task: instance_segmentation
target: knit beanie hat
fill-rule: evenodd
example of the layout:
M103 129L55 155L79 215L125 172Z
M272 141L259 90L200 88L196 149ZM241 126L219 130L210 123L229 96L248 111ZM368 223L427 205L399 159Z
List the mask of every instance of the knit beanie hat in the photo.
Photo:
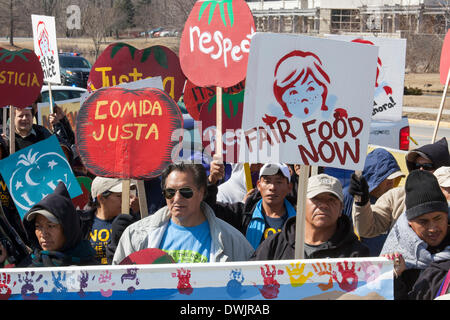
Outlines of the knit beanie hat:
M433 173L423 170L413 170L408 176L405 184L406 198L405 196L406 216L409 221L429 212L439 211L448 213L448 206L447 201L439 186L437 179Z

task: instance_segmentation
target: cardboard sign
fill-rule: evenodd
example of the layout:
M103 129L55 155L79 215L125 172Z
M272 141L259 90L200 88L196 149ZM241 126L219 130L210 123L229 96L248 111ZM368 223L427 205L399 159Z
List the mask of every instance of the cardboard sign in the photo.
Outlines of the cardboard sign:
M161 90L153 88L130 90L122 88L102 88L92 93L84 102L78 114L76 134L78 150L86 168L96 175L138 180L158 176L171 161L172 150L178 141L172 141L172 134L175 129L182 128L182 117L178 106L168 94Z
M124 43L115 43L108 46L97 59L92 68L89 76L87 89L91 92L103 87L112 87L122 83L132 82L161 75L164 89L176 102L181 97L186 78L182 72L178 56L169 48L162 46L154 46L139 50L132 46Z
M176 264L172 263L144 265L133 264L121 265L43 268L4 268L0 273L5 280L1 285L0 300L180 300L336 300L340 299L351 300L393 300L393 262L385 258L375 257L369 258L292 260L268 261ZM187 302L184 307L176 310L176 314L187 315L192 313ZM219 315L232 313L223 308ZM256 304L255 308L265 306Z
M35 102L39 95L43 84L43 72L38 57L31 50L25 49L18 51L10 51L0 47L0 107L11 105L20 108L28 107Z
M441 52L440 61L440 82L442 85L446 85L448 74L450 67L450 30L448 30L445 37Z
M222 96L222 140L223 146L222 150L223 160L226 162L234 163L238 162L239 150L239 145L241 134L241 130L244 96L245 91L234 94L228 94L224 93ZM217 97L213 96L210 100L202 105L199 117L200 124L199 129L201 130L203 149L204 147L203 153L207 154L211 156L215 154L216 136L217 136L215 118L216 120L217 104Z
M51 16L31 15L32 21L33 34L34 50L40 61L44 75L44 80L48 83L59 84L61 83L58 51L57 47L55 23L55 18Z
M183 98L186 109L191 116L195 120L200 120L200 111L203 104L207 102L216 95L216 90L214 86L208 87L202 87L194 85L190 80L187 80L185 85ZM223 93L228 94L233 94L241 92L245 87L245 81L238 82L238 84L228 88L224 88Z
M370 105L373 101L374 85L378 52L378 47L333 40L298 35L258 33L253 37L246 82L240 156L240 162L260 163L271 162L279 162L362 170L366 154L371 118L371 109L360 107Z
M0 161L0 173L7 184L8 189L16 206L21 218L37 203L47 195L53 192L59 181L64 182L72 199L82 193L80 186L76 179L55 135L53 135L49 138L22 149L6 158Z
M56 102L58 106L62 109L66 116L75 134L76 130L76 121L77 117L80 107L80 97L75 99L64 100ZM50 102L45 102L43 103L38 103L38 124L43 126L48 129L51 128L49 120L50 110Z
M224 88L237 84L245 78L250 47L250 42L255 30L254 20L251 11L244 0L230 0L226 1L214 0L200 0L195 3L185 24L180 43L179 55L182 68L184 73L191 82L200 87L216 86Z
M376 37L367 37L369 36L360 37L344 35L326 35L331 39L341 40L377 46L379 49L379 53L377 63L377 68L374 99L373 106L369 104L368 108L373 108L372 114L372 118L376 120L381 120L400 121L402 116L404 85L405 64L406 54L406 39L400 39Z

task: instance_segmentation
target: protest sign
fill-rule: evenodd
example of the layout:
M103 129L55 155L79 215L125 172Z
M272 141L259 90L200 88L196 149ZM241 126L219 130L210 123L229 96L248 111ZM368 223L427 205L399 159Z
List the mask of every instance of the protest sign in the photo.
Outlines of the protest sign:
M92 179L86 176L78 176L76 178L81 188L82 192L82 194L72 199L72 201L74 205L77 210L88 210L89 208L89 203L92 180Z
M202 105L210 99L216 95L216 90L214 86L206 87L202 87L194 85L190 80L187 80L185 86L183 98L186 109L191 116L195 120L199 120L200 112ZM233 94L241 92L245 87L245 81L238 82L238 84L228 88L224 88L223 91L226 94Z
M76 98L74 99L70 99L66 100L58 101L57 105L60 107L66 116L70 124L73 131L76 132L76 121L77 117L80 107L80 98ZM49 120L50 110L50 102L45 102L43 103L38 103L38 124L43 126L48 129L51 128Z
M124 83L132 82L161 75L164 90L177 102L182 94L186 78L182 72L179 59L177 55L167 47L156 45L140 50L130 45L123 43L115 43L108 46L97 59L92 67L88 81L88 90L91 92L103 87L112 87Z
M44 75L44 81L50 84L61 84L60 73L60 69L56 37L55 18L51 16L31 15L33 34L34 50L40 61Z
M223 144L222 151L223 160L232 163L238 163L239 147L239 140L241 136L240 131L242 119L244 96L244 91L240 92L235 94L228 94L224 93L222 96L222 140ZM203 152L211 156L216 152L215 144L217 135L216 124L215 122L217 109L217 97L214 95L211 99L203 104L199 115L199 119L201 126L198 127L202 136Z
M69 164L55 135L53 135L49 138L22 149L6 158L0 161L0 173L7 184L8 189L19 213L22 218L31 207L37 203L47 195L53 192L59 181L64 182L71 197L74 198L82 193L80 186L75 177Z
M85 100L79 112L77 120L77 144L80 155L86 167L95 175L128 179L141 179L157 177L171 161L172 148L177 145L178 141L172 141L172 131L182 127L182 116L176 103L167 93L159 89L153 88L130 90L122 88L103 88L95 91ZM152 157L148 154L151 149Z
M376 257L370 258L324 259L210 263L155 264L139 265L135 264L121 265L44 268L16 268L2 269L1 274L4 280L0 292L0 299L5 300L178 300L333 300L341 299L366 300L393 300L393 262L385 258ZM190 314L186 308L179 314Z
M363 45L347 42L297 35L262 33L256 33L252 40L246 83L239 162L261 163L270 162L279 162L362 170L366 155L372 110L360 107L372 104L373 98L378 48L374 46Z
M23 49L19 51L10 51L0 47L0 107L12 105L12 106L22 108L29 106L36 101L40 93L43 83L43 72L38 58L34 52L27 49Z
M196 85L201 87L216 86L224 88L235 85L245 78L251 39L255 30L254 20L251 11L244 0L228 0L224 1L212 0L199 0L194 5L185 24L180 43L179 55L182 69L187 78Z
M349 41L364 44L377 46L379 49L377 64L377 68L375 88L373 103L366 107L372 108L372 118L378 120L400 121L402 116L404 85L405 64L406 54L406 39L385 38L381 37L365 36L360 37L352 35L326 35L331 39Z

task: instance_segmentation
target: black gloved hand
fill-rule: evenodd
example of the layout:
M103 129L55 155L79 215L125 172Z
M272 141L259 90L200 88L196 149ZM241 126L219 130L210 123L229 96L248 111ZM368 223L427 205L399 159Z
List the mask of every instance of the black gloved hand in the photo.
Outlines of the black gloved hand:
M351 177L350 183L348 191L353 197L358 196L360 197L360 201L356 201L356 198L355 200L355 204L359 206L364 206L369 200L369 187L367 183L367 182L363 176L358 177L357 175L353 173Z
M106 246L106 255L108 264L112 264L113 257L122 234L127 227L133 223L139 220L139 219L131 214L120 214L112 221L112 229L111 236Z

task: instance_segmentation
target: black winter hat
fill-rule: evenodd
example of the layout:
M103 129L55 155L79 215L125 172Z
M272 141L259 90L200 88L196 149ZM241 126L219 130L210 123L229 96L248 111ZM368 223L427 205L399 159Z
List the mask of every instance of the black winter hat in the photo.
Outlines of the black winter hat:
M414 149L408 152L405 158L408 171L410 172L415 169L415 161L418 156L422 156L429 159L433 164L435 170L442 166L450 166L450 155L447 141L445 137L431 144L428 144L416 149Z
M405 196L406 214L407 218L409 221L422 215L431 212L437 211L448 212L448 206L447 201L440 187L436 177L430 172L422 170L413 170L408 176L405 184L406 198Z

